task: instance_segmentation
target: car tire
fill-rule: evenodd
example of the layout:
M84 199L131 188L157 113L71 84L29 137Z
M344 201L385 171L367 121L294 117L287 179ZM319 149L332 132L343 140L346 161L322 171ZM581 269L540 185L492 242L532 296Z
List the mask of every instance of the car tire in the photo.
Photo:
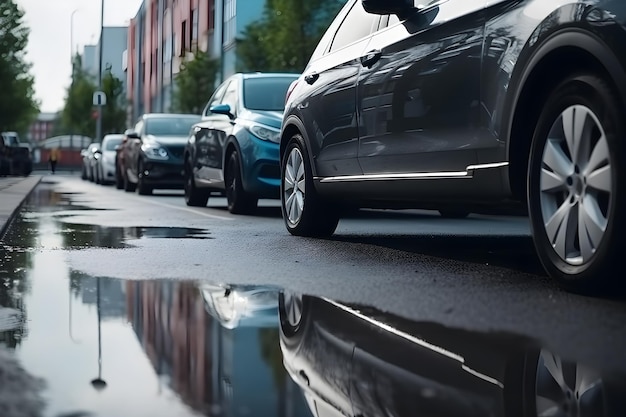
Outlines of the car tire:
M88 179L87 172L85 168L84 163L81 170L81 178L82 180L86 180Z
M339 206L333 206L319 196L314 186L311 163L302 137L298 134L291 138L284 153L281 165L281 208L285 225L290 233L297 236L320 237L327 237L332 235L336 229L340 215Z
M228 158L224 175L226 196L229 212L233 214L249 214L256 210L258 202L258 198L244 190L241 172L241 166L239 154L236 150L233 150Z
M116 161L115 180L115 188L119 190L124 189L124 180L122 176L119 168Z
M136 189L139 195L151 195L153 190L149 185L145 183L143 172L143 162L139 160L137 171L138 183L137 181Z
M123 181L124 187L123 187L126 192L134 192L136 188L136 184L130 182L127 176L128 175L123 175Z
M309 318L309 309L310 297L288 290L284 290L279 293L278 301L279 323L279 329L282 334L281 341L289 347L297 346L305 332Z
M533 236L538 255L547 272L566 288L578 292L602 292L615 289L622 278L612 270L621 258L625 242L625 216L618 215L625 209L624 183L626 179L624 167L625 160L623 111L610 86L601 78L595 75L583 74L569 77L560 83L547 98L534 132L528 170L528 209Z
M205 207L207 204L211 193L207 190L202 190L197 188L195 184L193 174L193 170L188 162L185 166L185 173L184 194L185 202L187 206L198 207Z

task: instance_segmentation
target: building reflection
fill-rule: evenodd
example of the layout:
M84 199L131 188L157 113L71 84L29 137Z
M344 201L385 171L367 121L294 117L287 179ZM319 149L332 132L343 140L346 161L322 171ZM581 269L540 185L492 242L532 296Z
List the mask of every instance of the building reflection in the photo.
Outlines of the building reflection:
M292 416L311 416L300 391L286 375L283 367L278 335L277 294L248 287L242 290L213 286L207 291L190 282L154 281L127 281L126 286L127 315L145 352L161 380L177 393L183 401L194 409L206 415L237 416L253 415ZM231 320L235 316L239 318L236 323Z

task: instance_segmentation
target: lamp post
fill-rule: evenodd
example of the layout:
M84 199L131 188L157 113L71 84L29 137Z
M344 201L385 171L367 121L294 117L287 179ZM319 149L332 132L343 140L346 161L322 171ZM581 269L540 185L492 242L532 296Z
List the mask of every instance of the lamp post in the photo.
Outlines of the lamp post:
M98 91L102 91L102 68L104 37L104 0L101 0L100 32L99 50L98 69ZM96 137L95 139L97 143L100 143L102 139L102 106L98 105L97 109L98 111L97 118L96 133Z
M71 65L72 83L74 82L75 70L75 66L74 43L74 32L73 34L74 26L74 15L81 9L74 9L71 14L70 21L70 49ZM70 131L70 142L69 146L70 148L70 152L74 151L73 150L73 131L72 126L70 126L71 130Z
M98 391L102 391L107 387L107 383L102 379L102 352L101 329L101 306L100 283L100 277L97 277L97 310L98 332L98 377L91 381L91 385Z

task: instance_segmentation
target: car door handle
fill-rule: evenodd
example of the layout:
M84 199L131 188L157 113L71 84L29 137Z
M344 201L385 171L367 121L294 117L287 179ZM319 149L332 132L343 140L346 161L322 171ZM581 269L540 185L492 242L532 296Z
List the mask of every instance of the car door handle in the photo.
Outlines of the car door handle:
M317 73L313 73L306 75L304 78L306 82L310 85L311 85L316 82L319 77L319 74Z
M378 50L374 50L370 51L365 55L360 58L361 63L363 67L371 68L373 64L375 64L382 56L382 51Z

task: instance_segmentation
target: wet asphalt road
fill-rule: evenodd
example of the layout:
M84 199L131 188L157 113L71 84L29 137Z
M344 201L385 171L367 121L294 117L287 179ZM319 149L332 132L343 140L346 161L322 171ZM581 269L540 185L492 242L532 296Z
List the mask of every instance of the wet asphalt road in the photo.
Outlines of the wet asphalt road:
M364 211L342 221L332 239L324 240L291 237L284 228L277 202L264 200L256 216L233 216L226 211L224 198L211 198L207 208L187 208L180 192L163 192L147 197L93 184L70 176L47 176L39 186L30 204L55 207L38 212L24 213L25 217L50 216L67 231L64 241L46 243L46 248L61 251L70 270L93 277L105 277L125 280L158 279L201 281L215 283L269 285L350 303L363 304L410 319L483 332L508 332L537 339L547 348L563 356L603 370L626 371L626 302L622 299L605 299L585 297L562 291L545 276L535 255L526 218L475 216L461 220L442 219L436 213L415 211L401 212Z

